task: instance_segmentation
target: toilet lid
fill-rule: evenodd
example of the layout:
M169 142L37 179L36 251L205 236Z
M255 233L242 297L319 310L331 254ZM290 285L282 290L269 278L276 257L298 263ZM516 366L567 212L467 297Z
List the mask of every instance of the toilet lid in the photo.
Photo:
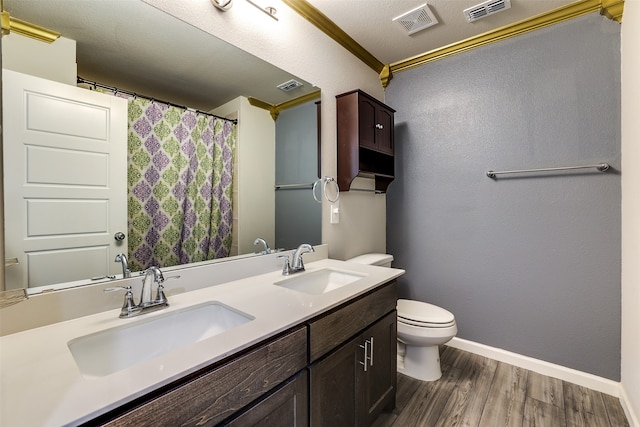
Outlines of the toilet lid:
M398 317L407 320L409 324L414 322L419 323L437 324L441 325L446 324L450 324L455 321L454 315L445 309L425 302L411 300L399 299L397 302Z

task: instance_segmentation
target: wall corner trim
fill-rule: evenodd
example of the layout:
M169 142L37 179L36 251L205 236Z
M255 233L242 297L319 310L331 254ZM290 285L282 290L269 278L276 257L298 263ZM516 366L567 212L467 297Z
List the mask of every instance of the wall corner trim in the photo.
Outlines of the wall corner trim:
M631 427L640 427L640 419L637 413L635 413L631 398L630 398L625 389L624 384L621 384L620 391L620 402L629 423Z
M624 3L624 0L582 0L536 16L476 36L394 63L390 65L391 74L419 66L482 46L513 37L559 23L597 11L608 18L621 22Z
M533 371L543 375L555 378L595 390L618 398L622 397L622 389L620 383L609 379L530 357L487 345L455 337L445 345L462 350Z
M600 13L608 18L616 21L620 23L622 22L622 18L624 6L624 0L600 0L602 1Z

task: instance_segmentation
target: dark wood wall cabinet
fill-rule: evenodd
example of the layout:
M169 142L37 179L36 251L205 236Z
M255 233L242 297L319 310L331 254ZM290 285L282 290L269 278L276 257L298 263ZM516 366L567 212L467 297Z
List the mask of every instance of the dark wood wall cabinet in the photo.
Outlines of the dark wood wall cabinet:
M337 117L338 169L337 180L340 191L348 191L354 178L358 176L371 177L375 179L375 191L386 192L388 186L394 178L394 116L395 110L358 89L336 96L337 108Z
M391 281L247 350L173 383L91 421L85 425L126 426L276 426L280 427L321 426L339 427L370 426L383 410L394 410L396 389L396 317L397 283Z

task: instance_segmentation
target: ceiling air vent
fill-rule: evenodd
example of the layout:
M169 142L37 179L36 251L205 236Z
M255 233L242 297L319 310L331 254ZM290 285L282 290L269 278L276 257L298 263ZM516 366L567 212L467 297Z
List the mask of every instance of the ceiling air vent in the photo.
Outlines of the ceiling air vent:
M438 23L438 20L430 9L428 4L424 4L404 14L393 19L393 21L398 22L403 26L409 35L413 34L421 30L425 29Z
M510 0L489 0L479 4L468 8L463 11L468 21L472 22L485 17L502 11L511 8Z
M302 83L292 79L286 82L277 85L277 89L278 88L286 92L290 91L299 87L303 86L303 84Z

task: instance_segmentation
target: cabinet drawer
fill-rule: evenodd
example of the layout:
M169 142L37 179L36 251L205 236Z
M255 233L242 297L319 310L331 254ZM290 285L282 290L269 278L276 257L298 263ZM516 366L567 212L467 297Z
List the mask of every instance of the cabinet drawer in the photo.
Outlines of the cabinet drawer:
M105 425L110 426L135 426L146 425L187 426L215 425L258 398L299 371L306 367L306 356L307 338L306 327L291 332L207 373L156 398L145 403Z
M305 427L309 425L308 412L308 375L306 371L303 371L279 389L262 400L231 421L223 424L226 427L255 427L259 426L298 427Z
M309 357L311 363L355 335L386 314L396 309L397 301L397 283L395 280L363 296L356 300L338 308L326 315L309 323Z

